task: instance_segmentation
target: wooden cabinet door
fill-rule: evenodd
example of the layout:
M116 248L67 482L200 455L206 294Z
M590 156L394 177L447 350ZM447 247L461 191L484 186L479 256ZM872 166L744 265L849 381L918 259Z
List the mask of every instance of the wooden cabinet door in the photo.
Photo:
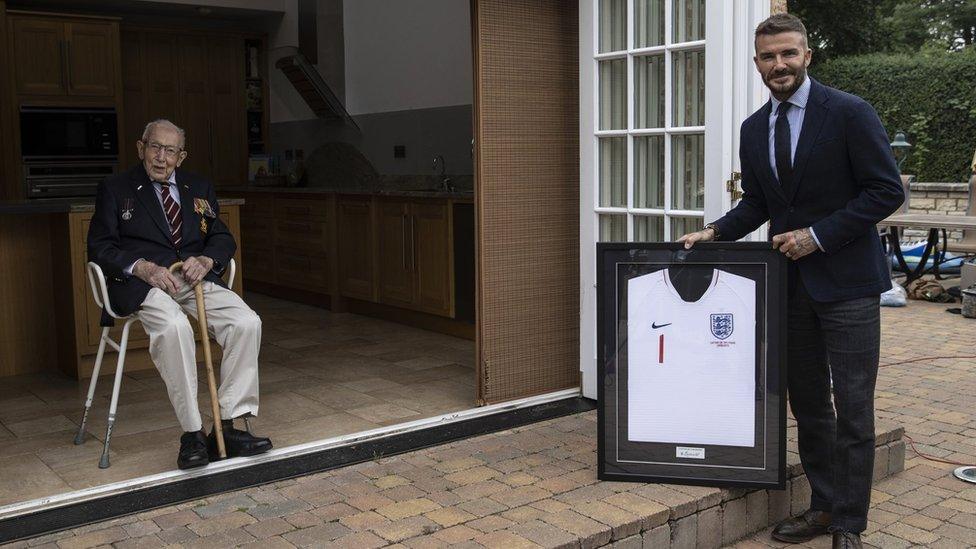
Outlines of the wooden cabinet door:
M372 206L370 199L344 197L339 199L337 206L339 281L340 293L344 296L371 301L374 299L373 234Z
M445 201L412 202L412 238L415 250L414 286L415 308L422 311L445 316L453 316L452 257L450 232L451 226L448 205Z
M138 162L135 142L140 140L145 126L148 121L148 105L146 59L147 59L142 34L137 32L120 32L121 51L122 97L123 110L122 133L119 144L120 153L123 158L121 165L130 165Z
M67 92L64 76L65 28L64 23L46 18L11 16L9 20L13 73L17 93L25 95L63 95Z
M110 97L116 95L116 55L119 37L117 24L113 22L70 22L64 24L67 59L65 64L67 89L68 95L85 96Z
M242 185L246 181L247 159L247 148L245 128L245 110L243 98L244 66L244 45L242 39L229 37L211 38L208 45L209 51L211 113L209 118L214 122L219 121L219 126L212 128L212 178L216 186Z
M414 300L413 289L413 266L414 260L410 229L411 225L408 203L394 200L383 200L378 203L377 220L377 270L379 302L397 306L411 306Z
M179 43L174 35L163 33L145 33L144 38L144 46L146 67L152 64L152 70L146 69L146 83L147 109L143 125L152 120L159 119L169 119L181 127L185 126L185 121L179 119L179 97L180 91L178 77L181 71L178 64L179 50Z
M207 42L204 36L183 35L178 37L179 93L180 110L177 125L183 127L186 133L186 143L187 157L182 167L188 170L207 177L211 176L212 151L211 120L212 115L208 87L210 81Z

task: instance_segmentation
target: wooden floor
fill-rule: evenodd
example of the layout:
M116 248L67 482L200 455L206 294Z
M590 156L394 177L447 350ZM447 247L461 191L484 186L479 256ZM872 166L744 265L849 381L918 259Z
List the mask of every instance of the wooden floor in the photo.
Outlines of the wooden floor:
M342 314L250 293L245 299L263 318L263 340L260 361L261 412L251 423L254 433L270 437L278 448L475 407L474 342L362 316ZM0 383L0 506L12 503L174 469L181 431L158 372L152 370L125 374L111 447L111 468L104 470L97 468L112 386L111 377L102 376L87 429L90 438L81 447L71 444L81 416L88 380L79 382L57 373L4 377ZM200 372L200 410L209 429L206 377ZM114 364L114 353L106 357L108 364Z

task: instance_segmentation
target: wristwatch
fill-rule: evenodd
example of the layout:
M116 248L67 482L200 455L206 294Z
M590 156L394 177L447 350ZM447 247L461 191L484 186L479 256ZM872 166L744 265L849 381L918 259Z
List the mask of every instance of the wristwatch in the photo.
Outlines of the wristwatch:
M702 230L709 229L713 230L713 240L718 240L720 236L720 232L718 226L714 223L709 223L704 225Z

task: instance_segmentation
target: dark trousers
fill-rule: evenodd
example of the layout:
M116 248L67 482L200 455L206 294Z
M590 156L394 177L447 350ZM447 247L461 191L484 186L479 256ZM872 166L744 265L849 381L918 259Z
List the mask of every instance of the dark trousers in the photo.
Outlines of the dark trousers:
M811 509L832 512L832 528L861 533L866 527L872 481L875 444L874 415L874 394L878 370L880 337L880 312L878 296L828 303L812 301L799 279L791 293L788 306L788 381L790 406L798 424L800 458L812 488Z

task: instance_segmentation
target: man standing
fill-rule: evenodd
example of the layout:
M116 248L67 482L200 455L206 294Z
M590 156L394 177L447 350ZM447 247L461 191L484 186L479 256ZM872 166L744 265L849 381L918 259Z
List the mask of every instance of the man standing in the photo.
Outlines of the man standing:
M874 455L874 394L879 358L880 332L879 295L891 287L876 224L902 205L904 194L885 130L873 108L860 98L825 86L806 76L811 57L805 26L794 15L776 14L761 23L755 31L755 65L772 96L770 101L742 123L740 145L743 198L735 208L702 230L679 238L689 249L696 241L738 240L769 220L773 246L790 258L788 314L788 381L790 406L798 424L800 457L812 489L810 509L800 516L781 521L771 533L776 540L798 543L832 531L834 547L860 547L869 507Z
M228 457L249 456L267 452L272 446L270 440L233 428L233 418L258 414L258 357L261 335L261 319L234 293L227 289L220 277L234 253L237 244L219 217L219 206L211 182L178 169L187 156L184 131L165 119L150 122L136 146L141 163L125 173L108 178L98 186L95 212L88 231L88 256L106 272L110 302L119 315L137 314L150 339L149 352L164 381L183 431L177 463L181 470L205 465L216 455L215 431L205 435L197 401L197 369L193 331L186 314L197 315L193 287L202 283L210 330L224 351L220 372L219 400L224 438ZM168 266L182 260L181 277L169 273Z

